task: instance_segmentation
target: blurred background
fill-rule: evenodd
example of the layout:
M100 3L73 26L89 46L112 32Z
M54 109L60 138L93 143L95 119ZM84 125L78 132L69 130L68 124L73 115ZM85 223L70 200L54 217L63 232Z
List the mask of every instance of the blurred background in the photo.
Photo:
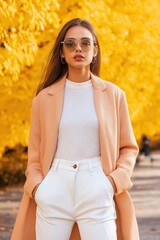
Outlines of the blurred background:
M13 0L6 1L2 0L0 2L0 124L0 185L11 184L24 180L22 171L25 167L28 140L31 105L31 101L34 96L41 77L43 67L45 63L58 31L65 22L76 17L84 18L90 21L97 31L101 46L102 58L101 77L118 85L126 92L128 101L131 118L135 134L138 142L140 142L142 134L146 134L150 137L153 148L160 147L160 69L160 0L100 0L90 1L82 0L78 1L74 0L70 1L52 0L31 0L27 1L21 0L17 1Z
M92 1L80 0L65 1L61 0L0 0L0 187L13 186L21 186L25 179L24 174L27 161L27 149L30 121L31 103L41 78L42 70L45 65L48 55L54 43L56 35L64 23L73 18L78 17L89 20L96 30L100 41L102 58L101 73L101 77L116 84L126 92L132 124L138 144L141 146L142 137L145 135L149 138L151 151L160 150L160 43L160 0L96 0Z

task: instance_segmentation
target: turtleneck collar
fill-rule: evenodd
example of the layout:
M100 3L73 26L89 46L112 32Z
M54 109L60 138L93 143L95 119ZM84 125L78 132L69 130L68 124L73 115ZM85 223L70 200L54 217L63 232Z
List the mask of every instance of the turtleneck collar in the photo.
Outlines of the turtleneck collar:
M68 79L66 79L66 86L73 88L85 88L93 86L92 85L92 83L91 79L83 82L74 82Z

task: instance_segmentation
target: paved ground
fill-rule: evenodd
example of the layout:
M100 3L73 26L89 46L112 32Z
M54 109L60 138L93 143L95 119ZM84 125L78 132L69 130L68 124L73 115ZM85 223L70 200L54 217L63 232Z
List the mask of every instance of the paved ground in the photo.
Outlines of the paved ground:
M140 164L135 167L132 179L133 179L134 185L131 192L132 199L133 199L140 232L140 240L160 240L160 152L154 152L153 156L155 160L151 165L148 159L141 160ZM22 194L22 187L17 188L12 188L0 189L0 240L9 240L17 211L19 206L19 202L21 198Z
M140 232L141 240L160 240L160 152L156 152L153 154L153 158L155 159L153 163L150 163L149 159L145 159L141 161L139 165L135 167L132 178L134 183L134 187L132 188L131 195L134 202L134 204Z

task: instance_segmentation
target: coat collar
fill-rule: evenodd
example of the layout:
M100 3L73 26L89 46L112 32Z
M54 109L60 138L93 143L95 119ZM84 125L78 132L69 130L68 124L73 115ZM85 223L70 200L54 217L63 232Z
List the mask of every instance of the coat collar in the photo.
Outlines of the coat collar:
M54 95L57 91L63 88L64 88L66 80L66 76L67 76L66 74L56 82L49 86L48 90L48 94L50 95ZM94 75L91 72L91 80L93 87L93 88L97 89L101 91L105 91L106 87L105 81L104 81L98 77Z

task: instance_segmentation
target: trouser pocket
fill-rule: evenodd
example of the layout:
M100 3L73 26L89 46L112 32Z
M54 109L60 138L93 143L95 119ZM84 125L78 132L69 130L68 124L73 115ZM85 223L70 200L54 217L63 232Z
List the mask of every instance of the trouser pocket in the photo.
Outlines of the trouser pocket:
M45 197L47 192L50 187L50 184L49 184L51 181L51 185L53 181L54 169L51 168L48 172L47 174L43 180L40 184L36 191L35 196L34 198L37 204L38 204L39 201L43 200L44 196Z
M108 192L106 193L110 193L113 197L114 193L114 190L112 185L108 178L104 172L101 166L99 169L99 174L101 181L104 186L105 190Z

